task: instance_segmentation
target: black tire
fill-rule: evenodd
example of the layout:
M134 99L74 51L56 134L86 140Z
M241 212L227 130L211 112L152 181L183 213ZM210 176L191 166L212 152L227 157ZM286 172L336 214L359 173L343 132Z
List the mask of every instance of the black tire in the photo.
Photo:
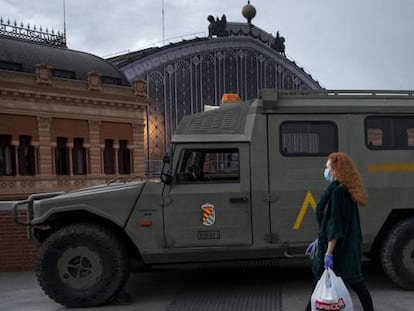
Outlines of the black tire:
M381 263L385 273L395 284L404 289L409 290L414 290L414 218L411 218L398 223L389 233L382 246L381 253Z
M48 296L56 302L69 307L88 307L100 305L110 302L122 289L129 276L129 258L124 243L108 229L94 224L75 224L62 228L51 235L43 244L39 251L35 265L37 279L41 287Z

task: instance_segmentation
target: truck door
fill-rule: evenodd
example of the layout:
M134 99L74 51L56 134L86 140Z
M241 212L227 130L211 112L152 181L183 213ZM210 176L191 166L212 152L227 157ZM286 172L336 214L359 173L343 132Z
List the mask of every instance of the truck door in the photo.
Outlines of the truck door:
M291 245L295 243L308 242L316 237L317 227L313 209L318 201L322 192L328 185L323 176L327 157L332 152L339 151L348 152L348 140L345 129L346 115L313 114L303 115L283 115L273 114L268 115L269 161L270 223L273 243L281 242Z
M249 144L196 145L178 145L174 154L179 155L178 160L174 164L175 172L174 181L167 188L163 196L164 221L165 229L165 241L167 247L217 246L232 245L248 245L252 243L251 222L251 210L249 160Z

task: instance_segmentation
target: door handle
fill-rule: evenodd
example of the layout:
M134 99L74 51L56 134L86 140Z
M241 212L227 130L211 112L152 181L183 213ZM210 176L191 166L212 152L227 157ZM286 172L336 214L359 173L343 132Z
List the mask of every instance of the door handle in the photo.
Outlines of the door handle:
M244 203L248 202L248 198L246 197L238 197L234 198L230 198L230 202L233 203Z

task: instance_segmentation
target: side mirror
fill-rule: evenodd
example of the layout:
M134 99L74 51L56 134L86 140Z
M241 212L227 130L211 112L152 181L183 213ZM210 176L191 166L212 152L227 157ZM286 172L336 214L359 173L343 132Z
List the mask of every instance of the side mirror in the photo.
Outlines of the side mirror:
M163 159L163 163L166 164L164 163L169 164L170 164L171 159L169 155L165 155Z
M161 173L160 178L160 180L164 183L168 185L169 184L173 181L173 177L170 175L165 173Z
M161 171L160 178L162 182L166 184L170 184L173 180L173 178L169 173L165 173L164 170L166 164L168 164L168 167L171 163L171 157L168 153L164 156L163 161L163 165Z

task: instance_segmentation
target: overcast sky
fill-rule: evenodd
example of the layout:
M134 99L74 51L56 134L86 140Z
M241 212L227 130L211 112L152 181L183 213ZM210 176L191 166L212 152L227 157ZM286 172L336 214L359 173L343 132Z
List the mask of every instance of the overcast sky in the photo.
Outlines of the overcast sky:
M331 89L414 89L414 65L412 61L414 54L414 0L251 0L251 4L256 7L257 14L251 23L274 35L278 29L281 35L285 37L286 53L325 87ZM104 57L114 53L139 50L162 40L162 0L66 0L66 20L67 44L69 48L84 51ZM205 37L208 26L207 15L221 16L226 13L227 21L245 22L240 11L248 0L165 0L165 39L192 34ZM27 24L63 30L63 0L0 0L0 14L3 18Z

